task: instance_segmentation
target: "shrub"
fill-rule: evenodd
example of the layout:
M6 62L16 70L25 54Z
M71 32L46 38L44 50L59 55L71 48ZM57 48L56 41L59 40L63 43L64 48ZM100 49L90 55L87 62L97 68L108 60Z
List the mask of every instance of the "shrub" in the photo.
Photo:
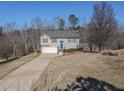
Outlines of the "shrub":
M69 49L64 49L64 52L67 52L72 53L78 51L83 51L83 48L73 48Z
M103 52L102 55L107 55L114 56L118 56L118 53L113 52L109 51L105 51L107 52Z

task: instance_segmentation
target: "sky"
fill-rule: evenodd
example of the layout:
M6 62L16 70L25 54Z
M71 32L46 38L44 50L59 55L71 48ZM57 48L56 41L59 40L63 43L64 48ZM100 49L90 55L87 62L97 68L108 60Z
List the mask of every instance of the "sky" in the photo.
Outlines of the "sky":
M67 21L67 19L70 14L74 14L79 17L81 25L82 24L84 24L84 22L88 22L93 13L93 8L94 4L98 2L92 1L93 2L89 1L9 1L3 2L5 1L0 1L0 25L2 25L6 23L16 22L17 24L22 26L25 22L26 22L30 23L33 18L38 17L42 18L44 20L49 20L47 21L51 22L53 18L58 16L62 18ZM118 1L108 2L108 3L112 5L113 8L116 15L116 19L122 24L124 23L124 1L117 2Z

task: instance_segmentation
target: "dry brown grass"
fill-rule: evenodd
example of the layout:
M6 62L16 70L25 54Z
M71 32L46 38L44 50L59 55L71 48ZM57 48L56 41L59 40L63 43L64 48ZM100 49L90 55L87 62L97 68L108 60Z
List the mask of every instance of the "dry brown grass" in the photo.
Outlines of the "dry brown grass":
M1 79L8 74L14 70L18 68L26 63L30 61L39 55L36 53L32 53L32 54L25 56L15 60L4 63L1 63L0 66L0 79Z
M102 55L99 53L79 53L74 55L70 55L59 57L53 60L52 61L41 76L34 86L35 90L47 90L52 88L56 86L60 87L58 88L63 88L68 84L72 83L72 81L74 81L76 77L80 76L87 77L92 77L97 79L100 80L107 82L115 86L116 87L120 88L124 88L124 50L119 51L119 56L110 56Z

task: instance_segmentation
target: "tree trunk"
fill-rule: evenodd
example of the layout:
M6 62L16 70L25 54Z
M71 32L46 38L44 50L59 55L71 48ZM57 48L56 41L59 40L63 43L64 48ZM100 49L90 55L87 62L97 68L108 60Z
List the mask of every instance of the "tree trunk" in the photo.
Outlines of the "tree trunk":
M7 56L6 60L9 61L9 58Z
M99 52L101 52L102 48L100 43L99 46Z
M90 44L90 52L92 52L92 44Z

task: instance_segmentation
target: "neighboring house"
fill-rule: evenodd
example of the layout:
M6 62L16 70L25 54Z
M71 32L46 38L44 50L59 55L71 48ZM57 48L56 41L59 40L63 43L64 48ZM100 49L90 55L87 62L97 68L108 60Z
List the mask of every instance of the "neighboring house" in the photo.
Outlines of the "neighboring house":
M87 51L89 47L88 48L88 43L80 43L79 47L83 49L83 51Z
M42 31L41 34L40 41L41 39L40 43L41 41L40 45L41 43L41 53L59 53L57 52L64 49L77 48L79 47L79 40L80 36L78 31Z

